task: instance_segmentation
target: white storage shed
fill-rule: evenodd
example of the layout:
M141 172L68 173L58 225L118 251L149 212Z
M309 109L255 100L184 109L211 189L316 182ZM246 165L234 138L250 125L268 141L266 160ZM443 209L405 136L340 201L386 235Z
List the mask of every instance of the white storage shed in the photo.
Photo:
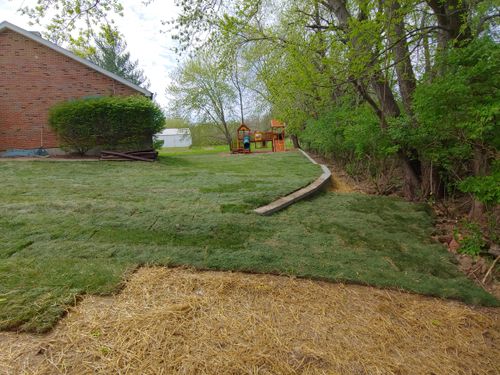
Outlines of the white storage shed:
M164 141L163 147L167 148L168 147L188 147L192 145L191 133L189 128L174 128L172 129L164 129L162 132L155 135L155 138Z

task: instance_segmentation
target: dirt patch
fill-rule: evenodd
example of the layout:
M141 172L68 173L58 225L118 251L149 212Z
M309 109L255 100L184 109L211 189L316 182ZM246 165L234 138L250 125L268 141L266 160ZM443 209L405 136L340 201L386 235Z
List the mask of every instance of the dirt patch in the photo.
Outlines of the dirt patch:
M355 191L355 190L352 185L348 184L344 179L337 174L334 175L332 171L331 181L330 188L329 186L329 191L331 191L339 193L350 193Z
M141 268L131 279L121 294L113 297L86 297L61 323L50 335L40 336L0 333L0 374L53 374L57 373L80 374L298 374L497 374L500 355L500 333L498 309L475 309L459 303L367 287L325 283L275 276L214 272L198 272L183 269Z
M314 159L317 163L326 165L331 172L332 173L330 186L328 190L333 192L342 193L350 193L354 192L368 194L374 194L373 188L372 188L367 184L363 184L359 181L354 180L353 178L349 176L341 166L332 159L328 159L321 156L308 151L309 156Z

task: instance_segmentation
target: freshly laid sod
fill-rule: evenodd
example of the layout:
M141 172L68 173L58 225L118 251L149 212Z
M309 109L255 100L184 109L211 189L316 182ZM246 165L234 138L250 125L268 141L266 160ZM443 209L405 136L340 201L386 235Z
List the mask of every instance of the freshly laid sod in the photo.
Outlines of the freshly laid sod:
M199 154L188 153L164 155L159 163L117 162L0 162L0 328L43 331L51 327L80 294L106 294L117 290L128 272L142 264L185 265L211 269L277 273L398 288L425 294L460 299L469 303L496 305L498 301L463 276L443 247L430 241L431 218L424 206L404 202L394 198L326 193L269 217L253 214L252 209L309 183L321 173L319 167L311 164L299 153L248 155Z
M226 145L216 145L214 146L195 146L187 147L167 148L163 148L159 150L160 155L166 155L170 156L183 155L210 154L215 153L222 153L226 152L229 153L229 147Z

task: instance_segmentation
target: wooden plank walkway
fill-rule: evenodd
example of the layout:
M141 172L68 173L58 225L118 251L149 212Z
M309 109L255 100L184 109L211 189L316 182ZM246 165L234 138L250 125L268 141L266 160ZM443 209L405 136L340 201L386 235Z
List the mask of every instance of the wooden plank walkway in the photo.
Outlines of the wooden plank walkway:
M287 207L321 190L331 182L331 172L325 165L319 164L323 171L322 175L312 183L309 185L277 200L267 205L255 209L254 212L261 215L270 215ZM299 150L314 164L318 164L315 160L312 159L307 153L300 149Z

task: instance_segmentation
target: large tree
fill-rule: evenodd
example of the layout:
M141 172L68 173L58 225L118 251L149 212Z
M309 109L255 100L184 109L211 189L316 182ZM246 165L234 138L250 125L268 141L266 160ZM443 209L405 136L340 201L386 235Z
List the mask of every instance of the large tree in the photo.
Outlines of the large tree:
M140 86L149 87L149 82L142 69L140 69L138 60L132 60L130 54L127 50L127 44L123 36L117 29L108 24L104 24L101 28L100 32L96 34L92 34L91 38L85 38L81 36L76 39L70 38L72 51L93 62L101 67L126 79Z
M180 117L189 118L192 122L207 123L214 126L224 138L227 144L231 147L232 141L230 122L235 117L234 111L237 95L227 70L221 69L211 53L202 53L185 61L172 76L173 80L167 91L171 98L170 111Z

